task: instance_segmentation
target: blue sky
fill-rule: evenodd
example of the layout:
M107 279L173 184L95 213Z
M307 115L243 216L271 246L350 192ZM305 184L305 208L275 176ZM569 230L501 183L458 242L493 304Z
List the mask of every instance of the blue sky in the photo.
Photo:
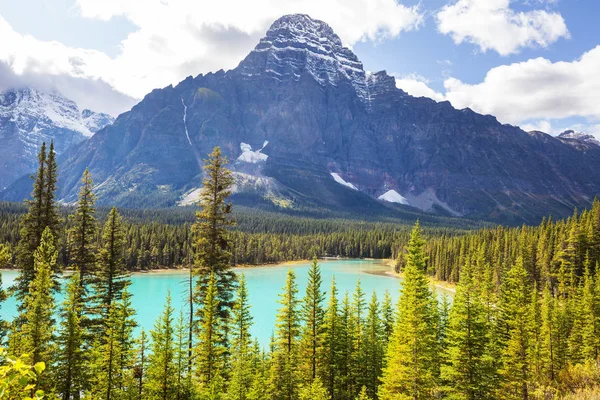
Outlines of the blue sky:
M494 114L502 122L555 133L570 127L600 135L600 50L599 1L589 0L307 0L302 1L256 0L252 3L239 0L226 0L213 4L189 0L48 0L0 0L0 36L8 39L0 48L0 89L20 84L29 84L59 90L83 105L116 114L127 109L151 89L178 82L187 76L234 67L258 41L273 20L282 14L302 12L328 22L370 71L385 70L396 75L398 86L414 95L425 95L438 100L449 100L457 108L470 107L479 112Z

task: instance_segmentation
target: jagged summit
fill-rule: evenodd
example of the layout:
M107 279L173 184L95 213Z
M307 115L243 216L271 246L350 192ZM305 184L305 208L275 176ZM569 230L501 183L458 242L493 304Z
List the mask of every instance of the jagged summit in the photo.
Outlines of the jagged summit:
M57 154L61 153L73 144L80 142L93 135L96 131L113 122L114 118L109 115L88 110L81 112L76 103L55 92L49 93L28 87L14 89L10 89L0 93L0 160L0 188L3 188L21 176L34 171L37 159L37 153L42 142L54 141Z
M299 80L304 73L308 73L321 84L339 85L340 81L345 80L351 83L361 98L368 98L367 92L366 75L362 64L354 53L343 45L339 37L328 24L304 14L285 15L274 22L255 48L240 64L238 69L244 76L252 76L265 74L279 81L287 79Z
M590 143L595 145L600 146L600 142L592 135L587 134L582 132L576 132L573 130L566 130L558 135L558 138L565 139L569 140L569 139L584 143L590 144Z

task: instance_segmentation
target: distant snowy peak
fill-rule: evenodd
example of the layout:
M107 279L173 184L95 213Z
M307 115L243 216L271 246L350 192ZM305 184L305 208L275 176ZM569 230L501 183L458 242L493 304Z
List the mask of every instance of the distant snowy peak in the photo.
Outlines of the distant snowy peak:
M339 37L326 23L303 14L294 14L281 17L275 21L256 47L241 63L238 69L243 75L250 76L267 74L277 80L292 79L298 80L303 73L307 72L317 81L322 84L338 85L342 79L348 80L353 86L361 98L368 98L366 75L362 64L354 53L343 45Z
M111 115L104 113L99 113L92 111L88 109L84 109L81 114L82 119L83 123L87 128L90 132L95 133L106 126L112 124L115 119Z
M377 198L381 200L388 202L397 203L405 205L409 205L409 201L403 196L394 190L388 190L388 191Z
M33 133L50 129L64 129L80 133L86 137L90 137L97 131L105 126L114 122L114 118L109 115L86 110L81 112L74 102L56 93L46 93L30 88L12 89L0 93L0 118L7 118L26 133Z
M586 134L582 132L576 132L572 130L567 130L558 135L558 138L575 140L579 142L588 143L600 146L600 141L592 135Z

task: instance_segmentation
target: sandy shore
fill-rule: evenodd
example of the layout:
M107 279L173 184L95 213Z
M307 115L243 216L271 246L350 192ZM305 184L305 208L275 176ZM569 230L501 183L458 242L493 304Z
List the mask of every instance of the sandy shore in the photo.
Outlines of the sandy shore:
M368 272L377 275L391 276L399 279L403 279L403 273L397 273L394 271L395 261L393 260L390 259L386 260L381 261L391 269L383 271L378 271ZM443 281L438 281L432 277L428 277L430 285L443 291L453 294L456 292L455 284Z

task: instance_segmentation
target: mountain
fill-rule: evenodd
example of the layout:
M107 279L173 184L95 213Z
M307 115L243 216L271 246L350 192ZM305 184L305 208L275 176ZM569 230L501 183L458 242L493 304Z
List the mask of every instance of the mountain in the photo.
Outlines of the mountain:
M315 207L361 213L416 209L444 214L516 223L536 220L549 213L560 216L572 213L573 207L586 207L600 191L600 175L594 170L600 163L600 148L579 145L539 132L527 133L517 127L499 123L493 116L478 114L469 109L457 110L449 103L411 96L395 86L395 79L383 71L370 74L327 24L304 15L287 15L275 21L253 51L233 70L189 77L177 85L151 91L140 103L63 156L60 166L60 198L67 202L75 201L81 175L88 165L93 175L100 203L132 207L185 205L195 202L202 179L202 160L217 144L231 161L236 177L236 200L254 204L263 202L282 207Z
M109 115L86 110L80 111L74 102L59 95L46 93L30 88L8 90L0 93L0 153L0 188L4 188L22 176L35 171L37 166L37 154L42 143L54 141L57 154L61 154L70 146L92 136L96 132L115 120Z
M577 143L585 145L591 145L600 146L600 141L596 139L593 135L586 134L581 132L576 132L572 130L567 130L558 135L558 138L568 143Z

